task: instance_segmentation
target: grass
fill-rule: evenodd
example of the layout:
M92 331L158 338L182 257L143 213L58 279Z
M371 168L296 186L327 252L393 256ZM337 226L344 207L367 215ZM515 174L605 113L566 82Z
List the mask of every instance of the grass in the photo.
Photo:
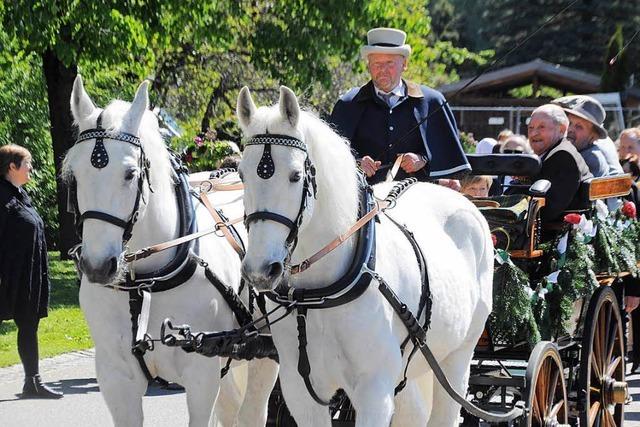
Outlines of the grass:
M38 334L40 359L64 353L93 347L87 324L79 307L78 294L79 289L74 266L72 261L61 261L59 252L49 252L49 265L51 285L49 316L41 319ZM4 321L0 326L0 368L15 364L20 363L16 345L17 339L17 330L14 321Z

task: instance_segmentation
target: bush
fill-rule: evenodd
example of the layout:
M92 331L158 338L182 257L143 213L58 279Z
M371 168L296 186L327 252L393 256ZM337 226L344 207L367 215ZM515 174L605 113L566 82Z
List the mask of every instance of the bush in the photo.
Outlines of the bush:
M0 68L3 77L0 81L0 145L12 143L26 147L32 153L34 170L31 182L27 185L26 189L45 224L47 241L50 249L55 249L59 227L58 217L55 172L49 122L46 86L42 74L39 59L35 56L25 58L15 59L12 63Z
M205 135L200 134L193 137L188 135L172 140L171 144L178 153L190 172L208 171L218 168L223 159L234 154L233 146L227 141L218 141L215 131L209 130Z

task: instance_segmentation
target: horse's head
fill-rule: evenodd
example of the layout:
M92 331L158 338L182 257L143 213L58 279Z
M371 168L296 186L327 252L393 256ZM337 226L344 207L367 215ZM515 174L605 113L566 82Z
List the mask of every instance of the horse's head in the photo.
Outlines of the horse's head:
M91 282L105 284L113 281L119 268L118 258L123 251L123 245L131 236L133 225L144 211L150 188L148 173L149 165L139 138L139 128L148 106L148 95L147 82L141 83L131 104L116 100L103 110L96 107L84 89L82 79L79 75L75 80L71 98L71 111L80 132L76 143L64 158L63 175L68 184L76 187L78 218L82 231L83 244L80 268Z
M245 149L239 168L244 184L244 205L247 216L245 221L249 235L248 250L242 264L243 276L259 290L273 289L285 276L286 268L297 241L299 231L305 227L313 213L313 202L316 195L315 170L309 157L309 153L300 124L301 111L295 94L289 89L281 86L278 106L256 108L247 87L240 91L237 106L237 115L245 137Z

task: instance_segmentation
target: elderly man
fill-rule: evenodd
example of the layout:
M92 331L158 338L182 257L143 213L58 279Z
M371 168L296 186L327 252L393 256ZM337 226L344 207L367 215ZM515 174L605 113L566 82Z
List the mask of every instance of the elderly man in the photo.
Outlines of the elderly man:
M411 50L409 45L405 44L406 34L400 30L387 28L376 28L367 32L368 44L361 49L361 56L366 60L371 79L367 84L350 90L340 98L333 110L330 120L341 134L347 138L360 159L360 165L371 184L384 180L389 169L398 157L402 155L398 180L412 175L423 180L456 176L466 173L470 168L459 140L454 117L442 94L432 89L402 79ZM441 184L459 189L459 183L454 180L441 180Z
M609 138L603 124L606 117L606 113L600 102L590 96L582 95L576 95L554 99L552 103L561 106L567 114L570 122L567 137L578 150L585 160L592 174L597 177L619 174L623 173L615 152L615 146Z
M533 180L545 179L551 182L551 187L546 196L546 205L541 214L543 221L555 221L561 218L563 212L579 205L579 200L576 200L580 183L592 176L586 163L576 148L566 138L569 121L563 110L558 105L546 104L533 111L528 127L528 136L530 144L533 150L542 160L542 167L540 172Z

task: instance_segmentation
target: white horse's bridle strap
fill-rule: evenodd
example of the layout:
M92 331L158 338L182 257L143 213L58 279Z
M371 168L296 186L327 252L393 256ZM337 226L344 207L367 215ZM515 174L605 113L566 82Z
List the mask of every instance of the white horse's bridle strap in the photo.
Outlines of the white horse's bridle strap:
M359 219L356 223L345 232L337 237L320 250L300 263L290 267L290 271L291 275L300 273L308 269L313 264L325 256L338 247L370 221L377 215L391 205L391 203L385 200L381 201L376 201L375 207L365 215Z

